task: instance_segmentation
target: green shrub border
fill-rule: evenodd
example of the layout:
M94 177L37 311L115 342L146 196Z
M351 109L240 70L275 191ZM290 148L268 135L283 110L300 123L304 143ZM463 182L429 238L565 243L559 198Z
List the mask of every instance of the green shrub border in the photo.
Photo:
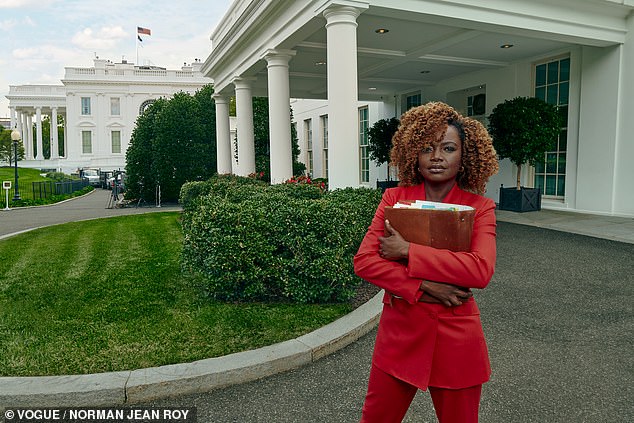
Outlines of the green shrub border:
M354 274L352 260L367 230L381 197L380 190L365 188L353 188L325 191L318 185L307 183L295 183L272 185L250 178L231 176L218 176L206 181L185 184L181 192L181 202L184 209L183 222L184 244L182 263L184 271L194 273L205 293L215 299L234 301L292 301L302 303L324 303L349 301L361 280Z

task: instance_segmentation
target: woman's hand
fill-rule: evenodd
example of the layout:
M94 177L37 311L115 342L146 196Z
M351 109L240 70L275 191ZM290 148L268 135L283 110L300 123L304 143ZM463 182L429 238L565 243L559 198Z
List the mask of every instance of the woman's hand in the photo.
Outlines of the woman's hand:
M470 291L465 291L459 287L451 284L441 283L424 280L421 284L421 290L437 299L446 306L458 306L469 300L474 294Z
M408 259L409 244L390 224L388 220L385 220L385 227L390 236L379 237L380 244L379 249L379 253L382 258L394 260Z

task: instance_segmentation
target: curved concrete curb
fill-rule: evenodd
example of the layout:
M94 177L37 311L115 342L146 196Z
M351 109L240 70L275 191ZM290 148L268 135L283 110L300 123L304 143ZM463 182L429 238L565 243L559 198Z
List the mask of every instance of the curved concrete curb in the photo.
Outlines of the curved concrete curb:
M250 381L293 369L317 360L350 344L374 328L381 314L383 290L370 300L350 313L327 325L312 332L294 339L254 350L193 362L137 370L85 375L34 377L0 377L0 409L8 407L28 407L99 406L129 404L170 396L202 392Z

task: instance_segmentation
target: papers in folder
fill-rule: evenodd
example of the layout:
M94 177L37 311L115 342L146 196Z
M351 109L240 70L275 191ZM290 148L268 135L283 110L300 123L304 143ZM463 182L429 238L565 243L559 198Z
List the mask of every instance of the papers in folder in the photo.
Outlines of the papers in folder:
M475 211L472 207L461 205L418 200L414 201L400 201L392 207L387 206L384 210L384 218L409 242L441 249L447 249L453 251L469 251L470 247Z

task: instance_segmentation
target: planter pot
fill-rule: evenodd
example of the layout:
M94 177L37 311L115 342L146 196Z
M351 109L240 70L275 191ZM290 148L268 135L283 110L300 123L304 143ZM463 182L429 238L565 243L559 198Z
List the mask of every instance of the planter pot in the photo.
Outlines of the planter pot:
M398 186L399 181L388 180L384 181L378 181L377 179L377 188L381 190L384 193L386 189L396 187Z
M499 209L518 212L539 211L541 208L541 190L538 188L529 188L521 187L520 191L515 188L500 188Z

